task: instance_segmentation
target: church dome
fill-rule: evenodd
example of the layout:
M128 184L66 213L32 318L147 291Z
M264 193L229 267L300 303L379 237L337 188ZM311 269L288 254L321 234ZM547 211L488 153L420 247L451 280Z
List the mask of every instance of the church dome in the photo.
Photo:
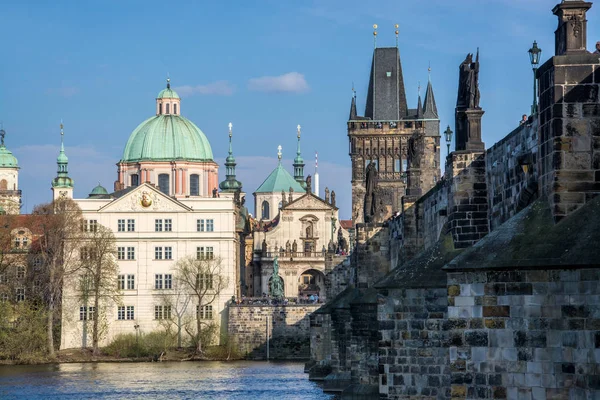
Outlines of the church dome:
M168 87L159 92L159 93L157 97L159 99L180 99L179 95L172 89Z
M154 116L141 123L131 134L125 148L121 162L156 161L172 161L176 160L195 161L213 161L212 149L208 140L202 131L193 123L183 116L177 115L163 115Z
M108 194L108 192L104 187L99 184L90 192L89 197L90 198L92 198L97 196L106 195Z
M254 193L280 193L281 191L288 192L291 187L296 192L304 192L305 190L279 162L277 167L273 170L263 183L259 187Z
M16 158L12 153L12 152L7 149L3 143L0 147L0 167L13 168L18 168L18 162Z

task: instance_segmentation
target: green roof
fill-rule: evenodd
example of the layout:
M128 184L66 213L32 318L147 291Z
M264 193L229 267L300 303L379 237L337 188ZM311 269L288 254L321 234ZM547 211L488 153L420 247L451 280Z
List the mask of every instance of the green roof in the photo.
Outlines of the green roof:
M178 99L180 98L178 94L173 90L169 87L168 87L159 92L157 98L163 99L161 98L173 98Z
M18 162L16 158L12 153L12 152L7 149L3 143L0 147L0 167L14 168L18 168Z
M94 188L89 195L89 197L100 195L104 195L108 194L108 192L104 187L99 184L99 185Z
M177 160L192 161L213 161L213 155L209 141L201 130L193 123L182 115L156 115L141 123L131 134L125 148L121 162L156 161L173 161Z
M273 170L267 178L259 187L255 192L258 193L278 193L282 191L288 192L291 187L296 192L304 192L305 190L279 162L277 167Z

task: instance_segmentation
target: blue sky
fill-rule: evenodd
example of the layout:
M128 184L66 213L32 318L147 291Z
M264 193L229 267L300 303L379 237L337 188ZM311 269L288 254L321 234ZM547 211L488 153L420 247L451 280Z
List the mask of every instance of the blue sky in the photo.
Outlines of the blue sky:
M6 143L19 160L25 213L36 204L51 200L50 181L55 176L60 120L64 120L67 155L77 197L85 196L99 181L110 190L116 177L116 165L132 129L155 112L154 97L164 86L167 72L182 96L181 113L196 123L208 137L218 163L222 164L227 151L227 123L234 123L234 152L238 161L238 175L247 193L253 192L276 164L277 145L283 145L284 160L290 168L296 145L296 124L302 124L302 147L307 173L314 173L314 152L318 150L321 190L326 186L336 191L342 218L349 218L351 205L350 171L346 130L353 81L357 92L359 112L364 108L373 43L372 24L379 24L377 44L382 47L395 46L394 23L400 24L399 44L409 107L416 108L418 83L426 85L428 63L442 126L453 125L459 65L468 52L481 51L481 105L485 111L482 135L488 147L511 131L532 103L532 75L527 52L535 38L543 50L542 61L553 55L556 18L550 11L558 0L401 0L363 1L359 0L253 1L238 0L222 1L28 1L3 1L0 30L3 40L0 68L0 118L7 133ZM588 12L588 50L600 37L600 4ZM224 166L219 173L224 180Z

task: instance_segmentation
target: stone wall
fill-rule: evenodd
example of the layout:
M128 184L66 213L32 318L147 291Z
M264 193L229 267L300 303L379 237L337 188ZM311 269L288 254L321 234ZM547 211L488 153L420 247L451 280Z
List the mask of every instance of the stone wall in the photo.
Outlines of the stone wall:
M310 359L310 323L309 316L321 306L319 305L297 305L277 306L235 305L229 307L228 333L241 353L252 359L266 359L266 351L267 335L269 339L269 359Z
M599 283L600 271L596 269L577 270L552 270L459 272L448 274L448 324L453 325L449 354L452 398L567 399L597 398L600 394L600 288Z
M495 229L514 215L538 196L538 177L539 173L538 158L538 119L532 119L532 121L521 125L486 151L486 170L489 212L490 230ZM522 165L527 165L525 173Z

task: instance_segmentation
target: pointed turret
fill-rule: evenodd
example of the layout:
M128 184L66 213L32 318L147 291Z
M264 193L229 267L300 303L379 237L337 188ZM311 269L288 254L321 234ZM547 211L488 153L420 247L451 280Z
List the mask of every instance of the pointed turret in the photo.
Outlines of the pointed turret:
M228 193L232 193L242 189L242 183L236 179L236 172L235 170L236 164L232 149L232 123L229 123L229 150L228 155L225 162L226 170L226 179L219 184L220 189L224 192Z
M428 119L437 119L439 118L436 104L432 87L430 76L429 78L425 96L424 107L424 117Z
M64 136L63 125L61 121L60 130L61 128L61 146L59 154L57 158L57 164L58 168L57 175L52 182L52 188L54 195L54 201L58 198L72 198L74 182L68 175L68 158L66 155L64 147Z
M0 182L0 214L19 214L21 205L21 190L18 189L18 183L19 167L17 159L5 145L5 137L6 133L1 123L0 124L0 174L2 178Z
M354 84L352 90L353 93L351 103L350 113L349 116L349 120L354 120L357 118L356 99L356 92L354 89Z
M419 83L418 94L418 100L417 113L417 117L418 119L422 119L423 117L423 107L421 98L420 93L420 85Z
M306 190L306 183L304 179L304 162L301 156L300 142L301 132L301 127L299 124L297 127L297 154L294 160L293 166L294 168L294 179Z

